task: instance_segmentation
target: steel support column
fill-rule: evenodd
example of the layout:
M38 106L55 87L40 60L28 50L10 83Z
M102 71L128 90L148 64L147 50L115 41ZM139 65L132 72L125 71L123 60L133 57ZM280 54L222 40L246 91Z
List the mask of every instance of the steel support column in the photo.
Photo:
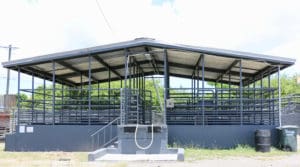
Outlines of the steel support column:
M46 107L46 94L45 96L46 92L46 81L44 76L43 81L43 121L44 125L46 122L45 121Z
M32 101L31 106L31 111L32 109L31 114L31 123L35 122L34 121L34 117L35 113L34 108L34 75L32 71L32 77L31 75L32 79L32 83L31 84L32 88L31 93L32 96L31 99L32 97L31 101L32 99L31 103Z
M52 61L52 125L56 124L55 123L55 95L56 97L55 92L56 87L55 84L55 75L56 65L54 61Z
M262 120L263 116L263 74L261 75L260 86L260 115L261 119L260 120L260 124L263 124L263 118Z
M270 91L271 86L270 75L271 75L269 72L268 77L268 107L269 111L268 109L269 116L269 120L267 121L269 121L269 125L273 125L271 123L271 100L270 102L271 96L271 89Z
M89 96L88 99L88 125L91 125L91 117L90 119L91 113L91 90L92 92L91 85L91 57L89 54L88 61L89 61L88 66L89 69L87 70L89 71L88 74L88 83L89 81L88 88L89 89L88 96Z
M282 124L281 117L281 87L280 74L281 68L279 64L278 67L278 101L279 115L279 126L283 125Z
M253 83L254 92L253 96L254 100L254 122L256 125L256 82Z
M168 50L164 49L164 111L165 109L164 113L163 118L164 116L164 124L167 124L166 119L166 114L167 110L166 101L169 97L169 74L168 59L167 51Z
M243 86L242 71L242 60L240 60L239 64L240 64L239 68L240 78L240 86L239 84L240 90L240 124L243 125Z
M229 76L228 74L229 80L229 86L228 84L229 90L229 103L231 106L231 75L229 70Z
M202 123L203 127L205 125L204 120L205 122L204 115L205 117L204 108L204 95L205 91L204 93L205 83L205 57L203 54L201 62L202 70L201 69L202 75Z
M82 74L80 74L80 121L82 122L83 121L82 118L83 113L82 112L83 108L82 110L83 106L82 108L83 104L83 81Z
M63 124L64 117L63 119L64 105L64 86L62 83L61 87L62 91L61 89L61 105L60 109L61 121Z
M108 79L109 77L108 86L108 97L109 103L108 101L109 105L109 109L108 118L108 122L110 122L111 118L110 119L111 115L111 89L110 91L111 87L111 70L112 69L108 68Z
M20 99L21 101L20 94L20 67L19 66L17 67L18 71L18 91L17 89L18 93L17 91L18 96L18 100L17 105L18 106L17 113L17 125L19 125L20 117Z

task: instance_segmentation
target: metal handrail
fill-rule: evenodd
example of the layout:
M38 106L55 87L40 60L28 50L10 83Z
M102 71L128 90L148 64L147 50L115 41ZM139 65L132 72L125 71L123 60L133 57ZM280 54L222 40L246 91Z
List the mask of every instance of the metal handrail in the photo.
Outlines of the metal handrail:
M91 136L91 137L95 136L98 132L99 133L105 129L109 126L116 122L116 121L120 119L120 117L118 117L112 121L98 130L94 132Z
M113 123L114 123L120 119L120 117L118 117L106 125L95 132L90 136L92 143L92 148L95 149L101 148L104 147L112 142L116 139L117 139L117 135L113 135L112 127ZM106 130L107 129L109 128L110 132L108 136L108 138L107 139ZM103 138L100 139L100 135L102 135L103 133ZM95 136L97 141L95 144ZM100 145L100 141L101 139L101 143Z

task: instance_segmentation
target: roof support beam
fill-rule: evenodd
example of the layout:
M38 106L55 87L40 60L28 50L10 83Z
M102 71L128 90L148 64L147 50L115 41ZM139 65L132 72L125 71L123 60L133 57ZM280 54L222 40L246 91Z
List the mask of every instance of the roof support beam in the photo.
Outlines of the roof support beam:
M270 75L275 71L277 71L277 66L268 66L264 68L253 75L253 77L249 78L248 79L244 81L244 85L251 84L249 83L254 82L258 80L262 77L265 77L266 75ZM244 76L244 73L243 74Z
M82 72L82 71L74 67L70 64L65 62L59 61L61 62L55 62L57 63L67 68L68 68L77 73L80 75L81 74L88 78L89 78L89 74L83 73ZM90 77L94 80L96 80L98 79L92 76ZM87 71L89 71L88 69Z
M110 66L102 59L99 57L95 55L94 57L93 55L94 60L95 58L96 60L97 61L108 69L116 75L121 79L122 78L120 74Z
M169 75L171 76L183 78L190 79L190 75L185 75L173 73L170 72ZM151 72L145 72L144 75L147 76L151 75L155 75L157 73ZM116 81L120 79L118 77L114 77L113 79L112 77L110 81ZM210 81L214 82L216 80L214 79L206 78L205 81ZM104 79L100 80L97 81L101 82L107 82L110 80L108 79ZM240 82L235 82L231 81L232 85L237 85L238 87L239 83ZM91 84L96 84L99 82L95 81L92 81ZM129 75L131 76L127 76L130 77L137 77L137 75ZM88 82L84 82L81 84L86 85L88 84ZM159 72L159 75L163 75L163 72ZM200 77L196 77L195 79L200 79L201 81L201 78ZM222 81L219 82L224 83L228 83L224 81ZM80 85L80 83L79 83L75 85Z
M179 63L169 62L169 66L172 67L183 68L187 69L194 70L194 66L192 65L188 65ZM222 73L226 72L225 71L221 69L214 68L208 67L204 67L204 70L207 72ZM244 71L243 76L248 77L253 77L253 74L249 73L245 73ZM230 73L235 76L239 76L239 72L233 71ZM157 61L158 64L163 64L163 61ZM201 67L202 68L200 65L199 68Z
M148 51L149 55L150 54L151 58L150 62L156 74L157 73L158 75L159 71L159 70L157 66L157 61L156 61L154 56L153 55L149 53L150 51L151 52L149 48L146 46L145 47L146 54Z
M216 83L217 82L226 74L230 72L232 68L240 62L239 60L234 60L232 64L226 69L225 73L220 74L216 79Z
M201 60L202 60L204 55L202 54L201 53L194 67L194 72L193 70L192 76L194 76L196 71L199 67L199 64Z
M144 71L141 67L139 63L137 61L135 57L132 57L133 59L134 64L140 69L143 74L144 72Z
M34 75L42 79L45 78L49 80L52 80L52 73L51 75L47 73L39 73L38 71L31 67L20 67L21 72L25 73L29 75L31 75L31 73L32 73L36 74ZM66 80L66 79L56 75L56 81L61 84L65 84L69 86L74 86L77 85L71 82Z
M196 69L195 68L195 67L191 65L181 64L180 63L168 62L170 68L171 67L184 68L192 70ZM208 72L223 73L227 72L221 69L213 68L209 67L205 67L205 71ZM59 75L58 76L62 78L74 77L80 75L76 72L72 73L70 73ZM92 73L100 72L104 72L108 69L104 68L98 68L96 69L91 69ZM124 65L122 64L123 65L111 66L111 70L112 69L116 70L124 68ZM243 76L248 77L253 77L254 75L250 73L243 72ZM136 61L137 64L141 65L149 63L149 61ZM231 75L234 76L239 76L239 72L235 71L231 71ZM88 70L85 70L80 72L82 72L82 74L88 75ZM165 63L162 61L156 61L157 64L162 65ZM161 72L159 70L154 72L157 73L157 74ZM200 65L199 68L202 68Z
M144 75L146 76L153 75L156 73L152 72L145 72ZM138 74L131 74L133 75L128 75L128 78L131 78L138 77ZM117 77L115 77L110 79L111 83L113 81L116 81L120 79ZM104 79L100 80L97 80L102 83L103 82L107 82L110 80L108 79ZM99 82L95 81L92 81L91 84L96 84ZM83 85L87 85L89 83L87 82L83 82ZM75 84L78 85L80 85L80 83ZM122 77L122 79L126 79L124 78ZM161 75L163 74L161 73L160 73Z

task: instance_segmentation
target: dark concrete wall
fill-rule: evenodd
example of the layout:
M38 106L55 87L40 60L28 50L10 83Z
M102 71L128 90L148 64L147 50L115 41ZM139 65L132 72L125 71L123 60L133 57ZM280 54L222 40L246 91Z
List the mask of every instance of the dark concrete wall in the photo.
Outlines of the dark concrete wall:
M277 126L259 126L253 125L249 126L229 125L200 126L188 125L168 125L168 135L169 139L168 141L170 145L175 144L187 146L193 146L211 148L231 148L236 146L239 144L254 146L254 134L256 130L261 129L271 129L272 135L272 143L275 147L277 140L277 132L275 128Z
M6 137L5 151L9 151L80 151L95 151L91 149L91 140L90 135L102 126L95 125L91 126L79 125L34 125L34 133L20 133L17 128L17 133L8 135ZM168 125L168 140L169 144L176 144L188 146L192 145L197 146L213 148L229 148L241 144L254 145L254 132L258 129L272 129L272 140L274 145L276 142L276 133L275 126L240 126L230 125L206 126L196 125L198 126L190 125ZM113 130L117 130L116 125Z
M101 125L97 126L79 125L54 125L56 126L48 125L33 125L34 129L34 133L19 133L19 128L17 128L17 132L14 134L10 134L6 136L5 143L5 150L8 151L68 151L91 151L91 140L90 135L98 129L102 127Z

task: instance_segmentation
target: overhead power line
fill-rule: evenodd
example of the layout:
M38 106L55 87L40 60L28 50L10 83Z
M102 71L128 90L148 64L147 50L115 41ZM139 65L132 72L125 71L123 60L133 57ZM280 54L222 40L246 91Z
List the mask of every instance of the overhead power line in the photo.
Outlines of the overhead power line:
M103 10L102 9L100 4L98 0L95 0L98 8L105 21L107 26L113 34L114 34L113 30L108 20L105 15Z

